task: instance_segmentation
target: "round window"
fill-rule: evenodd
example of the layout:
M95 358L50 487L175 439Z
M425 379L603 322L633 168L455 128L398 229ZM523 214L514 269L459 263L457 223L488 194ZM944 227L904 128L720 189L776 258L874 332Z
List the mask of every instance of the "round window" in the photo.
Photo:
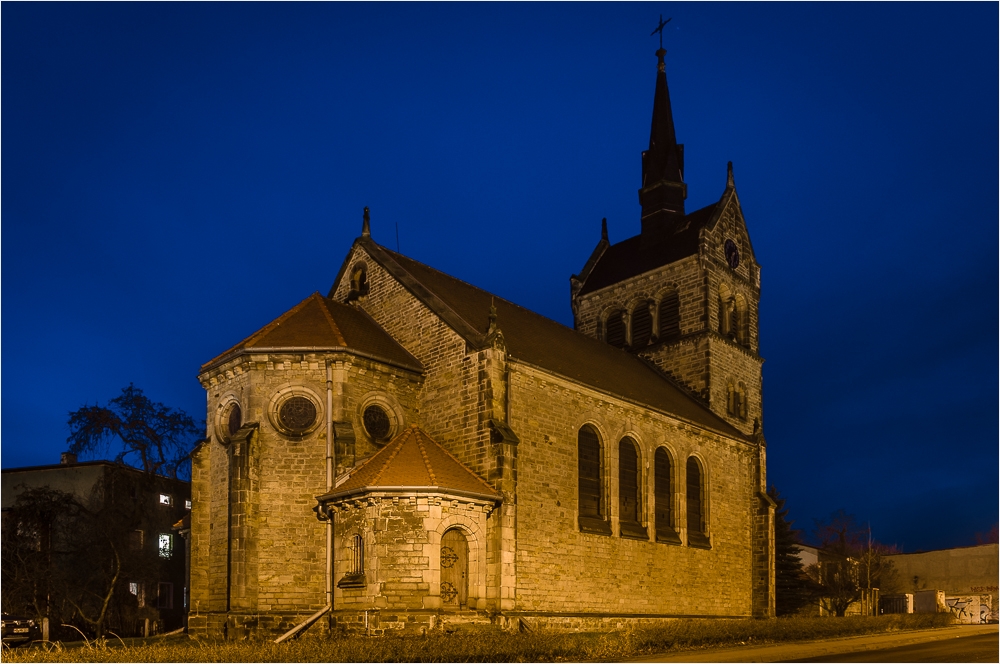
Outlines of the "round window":
M383 408L377 405L370 405L363 411L363 421L365 429L375 441L381 441L386 440L389 436L391 428L391 424L389 416Z
M242 415L240 405L236 403L233 403L229 410L227 420L227 428L229 436L233 436L240 428L242 424Z
M310 429L316 421L317 413L316 408L312 401L304 397L298 396L293 396L282 403L279 410L278 416L281 426L293 434L299 434L304 433Z

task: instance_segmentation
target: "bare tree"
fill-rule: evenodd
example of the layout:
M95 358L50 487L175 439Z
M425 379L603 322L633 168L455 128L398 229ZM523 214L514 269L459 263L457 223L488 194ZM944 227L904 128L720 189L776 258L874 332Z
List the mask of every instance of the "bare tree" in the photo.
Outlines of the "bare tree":
M862 527L851 514L839 510L824 521L816 520L815 537L821 547L821 561L809 569L810 575L821 585L821 595L827 600L830 610L837 616L844 616L850 606L861 599L863 592L876 588L891 592L897 588L897 573L887 555L898 552L895 547L884 545L871 538L870 527Z
M71 433L67 440L70 444L69 451L78 454L97 453L112 449L117 449L116 462L136 465L149 474L162 474L177 478L178 474L185 475L184 467L204 428L184 412L150 400L141 390L130 383L119 396L111 400L107 406L86 406L70 413L68 424Z

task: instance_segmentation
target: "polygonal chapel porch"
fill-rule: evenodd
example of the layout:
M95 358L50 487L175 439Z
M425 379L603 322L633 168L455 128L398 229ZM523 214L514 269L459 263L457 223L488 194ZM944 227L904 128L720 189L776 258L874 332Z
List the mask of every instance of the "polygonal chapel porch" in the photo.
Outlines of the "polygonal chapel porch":
M487 545L490 517L502 499L498 492L414 425L398 434L391 442L340 480L331 492L317 497L319 514L333 523L333 623L347 628L371 630L374 621L379 630L433 628L439 616L487 609L492 578L496 577L498 563L488 560Z

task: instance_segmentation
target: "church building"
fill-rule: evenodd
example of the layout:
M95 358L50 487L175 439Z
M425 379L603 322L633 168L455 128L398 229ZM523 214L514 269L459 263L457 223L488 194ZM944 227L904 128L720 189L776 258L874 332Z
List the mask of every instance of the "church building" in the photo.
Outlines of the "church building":
M679 618L774 616L774 505L767 496L758 325L760 274L729 165L719 201L691 213L685 209L684 150L676 140L662 47L658 54L650 144L642 154L641 233L614 245L609 242L605 223L598 243L570 281L574 330L377 244L366 207L360 235L351 246L326 296L316 292L200 369L208 407L206 438L194 455L192 473L190 632L235 638L254 632L278 634L311 623L372 633L427 630L450 623L491 621L510 626L585 629Z

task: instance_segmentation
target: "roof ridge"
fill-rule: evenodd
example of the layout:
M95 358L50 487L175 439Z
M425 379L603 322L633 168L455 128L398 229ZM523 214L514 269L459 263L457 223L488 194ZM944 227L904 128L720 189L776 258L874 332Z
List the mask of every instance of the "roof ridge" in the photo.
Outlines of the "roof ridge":
M323 297L317 290L312 296L319 300L326 319L334 335L344 347L348 346L346 339L336 322L332 314L329 310L328 299Z
M399 453L405 441L404 441L403 437L399 437L395 449L388 454L386 459L382 466L372 478L369 484L374 484L378 482L381 477L393 460Z
M298 312L314 295L318 295L318 291L306 297L303 301L302 301L263 327L202 365L202 371L206 367L212 364L221 358L240 348L248 348L250 344L254 341L270 332L294 314Z
M416 427L414 426L410 428L410 434L414 436L423 461L431 481L432 485L437 485L437 480L434 471L429 459L426 449L419 436L416 436ZM425 433L424 437L431 440Z

